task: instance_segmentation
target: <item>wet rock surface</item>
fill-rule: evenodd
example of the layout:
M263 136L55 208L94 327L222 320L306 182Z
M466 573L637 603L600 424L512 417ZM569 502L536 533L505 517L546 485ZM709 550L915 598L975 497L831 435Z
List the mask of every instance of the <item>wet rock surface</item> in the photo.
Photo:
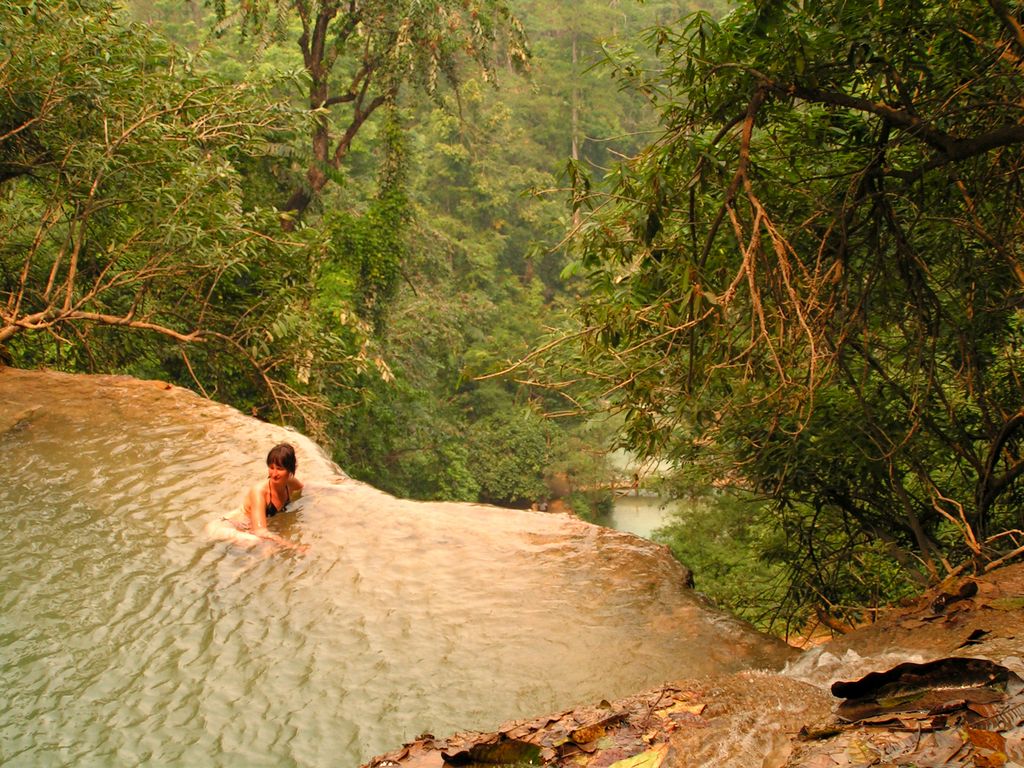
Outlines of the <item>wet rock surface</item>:
M443 768L450 765L577 766L584 768L696 768L701 765L752 768L833 768L839 766L1024 766L1024 564L1014 564L985 575L954 580L910 605L892 609L875 623L804 652L781 673L757 671L679 681L615 701L506 724L492 733L463 733L440 739L428 734L366 764L367 768Z

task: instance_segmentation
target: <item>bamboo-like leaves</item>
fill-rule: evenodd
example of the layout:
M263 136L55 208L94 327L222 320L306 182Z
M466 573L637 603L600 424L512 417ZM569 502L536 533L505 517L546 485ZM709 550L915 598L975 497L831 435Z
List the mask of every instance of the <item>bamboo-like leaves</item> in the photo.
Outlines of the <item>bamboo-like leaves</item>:
M663 67L647 75L662 118L662 134L600 189L585 191L590 217L579 224L574 245L590 285L573 337L583 341L573 379L591 382L590 399L626 413L626 442L637 451L696 457L737 487L818 511L799 518L803 526L830 514L850 547L883 528L895 551L912 550L933 576L957 557L977 555L987 535L1020 522L1014 509L1022 489L999 482L1001 504L980 491L1020 466L1020 434L1009 445L996 438L1014 423L1023 392L1015 347L1023 283L1012 244L1020 239L1024 137L1018 112L1024 90L1013 25L991 7L964 2L902 4L746 2L718 24L702 15L650 33ZM809 580L837 584L794 548L792 556ZM632 57L623 63L625 81L641 82ZM988 458L997 443L999 472Z

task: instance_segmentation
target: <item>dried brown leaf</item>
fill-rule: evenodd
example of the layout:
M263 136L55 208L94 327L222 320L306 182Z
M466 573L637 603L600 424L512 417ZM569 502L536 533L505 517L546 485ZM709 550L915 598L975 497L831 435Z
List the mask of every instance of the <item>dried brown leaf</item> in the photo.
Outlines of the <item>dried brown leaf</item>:
M971 728L967 728L967 736L971 743L977 748L990 751L1001 752L1005 751L1005 739L999 732Z
M569 735L569 739L574 742L581 745L593 742L605 735L609 727L620 721L625 717L625 713L617 712L596 722L582 726L571 731Z
M504 764L533 763L540 757L541 747L524 741L508 739L502 735L483 742L471 745L468 749L464 749L451 752L446 751L441 754L446 762L473 762L499 765Z
M663 743L651 749L634 756L619 761L613 764L609 768L661 768L668 754L669 748L669 744Z
M657 710L656 714L663 717L676 713L689 713L695 715L699 715L703 713L706 708L706 703L696 702L679 701L667 708Z

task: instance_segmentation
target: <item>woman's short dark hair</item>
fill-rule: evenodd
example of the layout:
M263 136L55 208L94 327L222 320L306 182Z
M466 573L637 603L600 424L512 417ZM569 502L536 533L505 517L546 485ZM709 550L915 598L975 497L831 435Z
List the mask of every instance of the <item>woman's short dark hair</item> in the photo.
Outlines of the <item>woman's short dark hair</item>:
M268 466L279 466L294 474L297 466L295 451L292 445L288 443L280 443L272 448L268 453L266 462Z

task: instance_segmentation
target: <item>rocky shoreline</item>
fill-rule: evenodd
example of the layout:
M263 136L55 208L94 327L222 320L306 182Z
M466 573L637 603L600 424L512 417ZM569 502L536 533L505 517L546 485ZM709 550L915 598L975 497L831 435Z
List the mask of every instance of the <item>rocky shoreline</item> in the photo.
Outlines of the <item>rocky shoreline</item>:
M437 738L429 733L365 764L362 768L444 768L448 766L579 766L583 768L692 768L716 766L751 768L825 768L879 765L952 766L1024 766L1024 563L946 584L910 605L893 610L876 622L802 653L781 672L749 671L695 680L680 680L618 700L505 724L491 733L470 732ZM882 688L869 694L871 718L852 717L834 691L865 690L864 686L844 688L833 683L862 679Z

